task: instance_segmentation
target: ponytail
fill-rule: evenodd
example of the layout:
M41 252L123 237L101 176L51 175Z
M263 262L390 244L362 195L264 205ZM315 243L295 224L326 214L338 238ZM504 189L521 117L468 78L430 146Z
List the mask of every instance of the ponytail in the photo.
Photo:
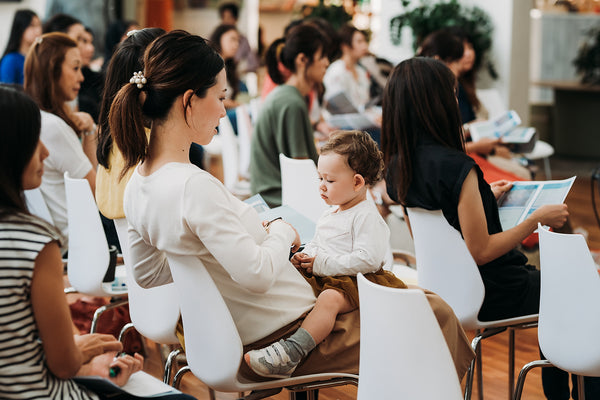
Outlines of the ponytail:
M148 146L148 142L143 123L141 96L147 97L135 84L129 83L123 86L116 95L110 108L109 115L110 132L114 140L122 154L124 159L124 167L119 176L122 178L129 169L144 161L147 155Z
M265 62L267 66L267 70L270 77L276 84L281 84L285 83L285 78L280 70L280 57L283 50L285 46L285 38L281 38L274 41L269 47L265 55Z

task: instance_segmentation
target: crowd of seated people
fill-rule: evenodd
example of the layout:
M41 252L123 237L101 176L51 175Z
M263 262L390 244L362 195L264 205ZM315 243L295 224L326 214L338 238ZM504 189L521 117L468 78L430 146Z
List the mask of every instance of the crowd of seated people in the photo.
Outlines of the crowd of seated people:
M0 184L0 225L18 240L0 251L0 260L29 251L21 266L10 262L9 268L26 268L18 283L25 291L3 298L28 302L28 320L37 330L18 345L34 345L36 354L33 379L5 391L37 391L41 382L53 391L38 396L52 398L58 391L76 398L98 398L96 394L71 380L77 375L98 374L122 386L144 363L140 355L113 358L122 346L109 335L74 335L63 291L61 255L68 253L68 229L64 174L88 180L102 216L127 219L134 278L142 287L155 287L172 281L166 254L195 255L206 267L229 308L247 353L239 372L248 378L293 376L328 371L358 373L358 302L355 285L357 272L369 272L382 284L402 288L407 287L383 269L390 233L369 198L368 189L380 193L388 203L443 209L479 264L486 289L482 318L494 319L536 312L539 295L539 274L515 248L540 223L560 227L569 214L564 205L542 207L516 228L505 232L497 224L496 198L511 187L508 181L527 178L519 168L493 163L492 153L511 158L499 142L464 144L465 125L476 119L481 107L474 91L473 53L471 40L458 29L446 29L426 37L418 56L395 67L386 84L376 128L365 134L329 124L321 107L336 94L343 92L358 111L382 100L372 98L374 81L360 60L369 55L367 34L348 24L336 32L322 19L294 22L265 52L267 90L253 125L250 152L250 186L271 207L282 205L279 153L295 159L311 159L318 167L320 195L331 207L318 223L318 236L305 253L290 257L300 246L298 231L282 219L264 225L252 207L232 195L215 177L203 169L202 145L210 144L222 117L239 105L236 96L243 87L239 70L255 70L251 56L240 69L240 52L244 38L235 26L238 10L225 5L220 10L222 21L208 40L184 31L147 28L122 32L99 72L94 66L93 33L74 17L59 13L43 24L33 12L17 12L8 45L0 64L0 79L23 85L23 90L0 87L0 112L8 133L2 137L2 149L20 147L4 160L2 174L13 174ZM461 379L474 356L454 311L436 294L425 291ZM23 200L23 190L39 187L52 216L54 227L30 214ZM14 374L20 374L30 361L9 354L5 345L0 347L0 364L14 364ZM437 120L447 130L436 131L410 109ZM20 125L13 117L30 113L28 125ZM107 376L110 366L121 368L116 377ZM326 314L327 330L314 322ZM335 304L335 312L322 313L326 303ZM27 146L15 146L18 136L28 139ZM385 243L368 236L376 228ZM24 249L32 236L38 239L34 248ZM16 303L0 303L0 309L10 310ZM499 175L486 175L488 163ZM346 252L352 265L341 265ZM376 154L366 160L360 156L367 151ZM376 262L364 255L377 252ZM239 250L232 253L229 244L234 242ZM506 179L492 184L491 176ZM458 86L458 102L454 96L454 84ZM382 157L381 166L369 163ZM184 337L181 322L177 332Z

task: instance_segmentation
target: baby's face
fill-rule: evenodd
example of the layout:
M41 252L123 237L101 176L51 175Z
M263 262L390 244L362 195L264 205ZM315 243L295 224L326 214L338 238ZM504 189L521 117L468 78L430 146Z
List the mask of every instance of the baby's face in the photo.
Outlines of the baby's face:
M319 185L319 189L321 197L328 205L339 205L342 210L344 205L352 202L358 194L356 183L356 178L357 174L350 168L346 161L344 156L332 152L320 155L318 162Z

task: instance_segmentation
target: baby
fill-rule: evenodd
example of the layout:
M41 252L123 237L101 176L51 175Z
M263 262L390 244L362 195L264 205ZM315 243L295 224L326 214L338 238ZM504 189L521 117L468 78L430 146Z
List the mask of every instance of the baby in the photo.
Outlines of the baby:
M327 204L336 206L326 211L318 221L314 238L305 248L303 253L296 253L290 261L303 275L314 289L317 298L315 306L307 316L298 330L288 338L261 349L249 351L243 358L256 374L266 377L289 377L305 356L331 333L338 314L349 312L358 308L358 292L355 275L360 272L372 282L391 287L406 288L405 284L390 273L382 269L389 251L389 229L372 201L367 201L367 188L380 180L383 173L383 158L376 143L366 132L354 131L337 131L332 134L329 140L322 148L318 162L319 188L321 196Z

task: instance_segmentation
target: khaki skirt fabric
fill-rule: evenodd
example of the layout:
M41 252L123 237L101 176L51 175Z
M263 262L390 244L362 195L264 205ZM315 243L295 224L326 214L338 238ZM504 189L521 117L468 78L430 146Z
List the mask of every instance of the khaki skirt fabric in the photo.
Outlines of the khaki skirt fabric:
M311 286L317 298L321 292L327 289L333 289L343 293L347 298L354 309L359 307L359 300L356 276L350 276L346 275L340 276L315 276L311 274L307 274L304 269L299 270ZM376 272L364 274L366 279L374 283L384 286L396 288L407 288L406 284L390 272L382 269Z

